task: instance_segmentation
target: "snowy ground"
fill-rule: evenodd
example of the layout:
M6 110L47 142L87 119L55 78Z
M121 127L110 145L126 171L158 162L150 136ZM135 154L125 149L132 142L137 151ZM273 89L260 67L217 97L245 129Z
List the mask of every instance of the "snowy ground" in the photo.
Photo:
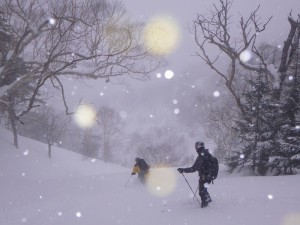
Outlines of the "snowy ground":
M176 168L164 169L152 169L152 177L148 186L141 185L135 176L130 179L128 185L124 187L130 176L131 168L126 168L93 160L82 161L80 155L63 149L54 148L52 160L48 159L45 145L35 141L20 137L20 149L15 149L11 143L12 136L4 129L0 128L0 224L7 225L27 224L34 225L111 225L115 224L132 225L194 225L198 224L209 225L300 225L300 176L256 177L242 177L235 175L226 175L222 170L216 182L208 188L214 200L208 208L201 209L198 204L181 174L177 173ZM197 174L184 174L193 188L197 188Z

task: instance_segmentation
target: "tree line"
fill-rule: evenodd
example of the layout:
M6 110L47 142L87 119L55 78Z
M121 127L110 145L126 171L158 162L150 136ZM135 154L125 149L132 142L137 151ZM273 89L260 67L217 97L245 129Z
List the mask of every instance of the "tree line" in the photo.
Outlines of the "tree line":
M259 6L247 16L241 16L238 21L232 21L231 12L232 0L220 0L212 5L212 10L207 14L198 14L193 21L190 31L193 35L196 46L196 53L219 78L218 83L222 94L219 98L203 96L192 96L186 101L180 102L181 112L178 123L185 126L192 136L197 132L198 127L203 127L206 135L215 145L214 153L218 156L219 160L228 166L229 172L249 170L256 175L275 174L293 174L300 166L300 115L299 111L300 91L300 18L290 14L288 18L290 29L285 42L282 46L266 43L258 43L257 38L259 34L265 31L272 18L262 19L259 13ZM39 139L48 143L50 158L52 145L58 141L51 133L51 129L64 133L53 121L59 121L63 116L41 107L48 100L44 97L50 94L48 87L58 90L61 94L66 115L71 114L66 101L62 78L89 79L103 79L108 82L115 77L124 75L132 78L142 79L149 78L150 74L165 63L163 58L153 55L143 44L142 36L143 24L132 22L121 2L115 1L93 0L81 1L77 0L61 1L31 0L27 1L15 0L3 0L0 4L0 115L5 117L14 134L14 145L18 147L17 133L22 131L22 124L28 124L26 116L40 118L46 121L47 126L35 125L45 132ZM172 126L160 126L154 127L143 133L135 133L131 135L121 134L122 123L117 113L112 109L103 107L98 110L99 128L96 135L93 129L80 130L80 143L72 142L72 133L64 144L69 143L71 149L82 152L84 157L101 157L106 161L118 160L112 152L112 143L126 139L128 145L116 144L121 149L134 149L134 153L146 157L150 163L163 164L187 163L192 159L181 153L186 147L183 143L187 138L183 132ZM77 133L76 129L68 128L72 132ZM196 110L188 110L196 105ZM61 120L58 124L65 124Z

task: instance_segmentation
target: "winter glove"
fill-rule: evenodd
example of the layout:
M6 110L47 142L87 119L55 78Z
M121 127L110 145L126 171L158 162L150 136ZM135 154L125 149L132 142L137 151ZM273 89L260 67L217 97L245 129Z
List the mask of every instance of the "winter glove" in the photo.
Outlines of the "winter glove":
M183 173L184 171L184 169L183 168L179 168L177 169L179 173Z

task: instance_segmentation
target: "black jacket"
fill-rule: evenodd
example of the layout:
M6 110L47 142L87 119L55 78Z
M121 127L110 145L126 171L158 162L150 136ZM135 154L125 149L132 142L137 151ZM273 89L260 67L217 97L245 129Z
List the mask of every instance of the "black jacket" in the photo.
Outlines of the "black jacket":
M196 152L198 153L198 158L197 156L196 160L192 166L188 168L184 168L183 171L183 172L187 173L191 173L197 171L198 171L199 175L199 176L206 175L207 175L208 170L207 168L208 166L206 162L207 162L210 157L212 157L212 156L208 151L208 149L206 149L202 148L204 149L200 149Z

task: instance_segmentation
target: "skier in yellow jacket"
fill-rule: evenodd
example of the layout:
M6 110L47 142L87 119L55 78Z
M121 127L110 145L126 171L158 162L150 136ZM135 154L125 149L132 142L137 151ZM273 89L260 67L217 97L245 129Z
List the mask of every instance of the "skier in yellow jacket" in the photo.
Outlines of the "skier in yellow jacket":
M150 166L146 163L144 159L138 158L135 159L136 162L133 168L131 175L139 174L138 175L138 177L142 183L145 183L147 176L149 172Z

